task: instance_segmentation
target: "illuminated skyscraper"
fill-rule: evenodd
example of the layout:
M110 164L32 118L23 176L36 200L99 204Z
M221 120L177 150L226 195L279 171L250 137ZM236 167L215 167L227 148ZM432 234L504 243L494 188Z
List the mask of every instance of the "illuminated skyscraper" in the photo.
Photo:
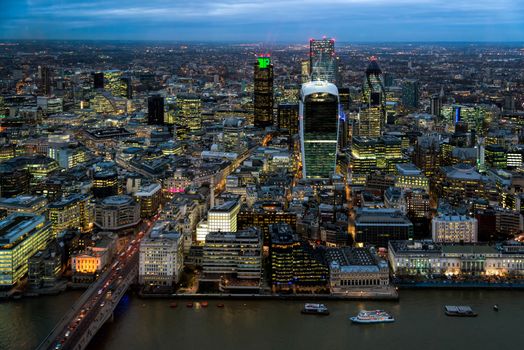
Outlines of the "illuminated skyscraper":
M262 128L273 125L273 66L271 63L271 59L268 55L257 57L257 61L254 65L254 126Z
M335 52L335 43L334 39L328 39L324 38L320 40L310 39L310 71L311 81L320 80L336 84L337 76L337 60Z
M164 98L159 95L155 95L148 97L148 125L164 125Z
M175 120L175 123L177 127L177 133L180 134L184 130L182 139L186 137L187 132L195 132L201 130L202 124L202 119L201 110L202 104L201 100L198 96L186 94L177 96L176 106L177 112L177 116Z
M359 114L359 125L358 132L359 136L377 137L381 136L383 131L386 118L386 96L383 81L382 71L378 65L376 58L372 57L370 62L366 70L366 77L363 86L363 99L364 103Z
M302 167L303 178L307 179L322 178L328 178L335 173L337 146L338 125L339 111L339 101L337 88L334 84L322 81L314 81L309 83L303 84L301 92L301 98L299 108Z
M110 70L104 72L104 81L105 79L104 85L105 89L110 92L113 96L118 97L127 97L128 91L128 85L127 81L123 78L123 72L118 70Z
M280 130L286 130L291 135L298 134L298 122L299 118L298 117L299 105L294 103L283 103L278 105L277 121L277 125Z

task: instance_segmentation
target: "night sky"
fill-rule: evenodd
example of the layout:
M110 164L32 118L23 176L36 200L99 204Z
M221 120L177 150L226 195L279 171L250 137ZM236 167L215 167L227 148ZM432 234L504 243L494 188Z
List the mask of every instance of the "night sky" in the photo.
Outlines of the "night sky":
M88 39L202 41L252 41L275 42L305 42L308 38L326 35L345 42L432 41L524 41L524 0L307 0L262 0L258 1L236 0L111 0L80 1L76 0L0 0L0 39Z

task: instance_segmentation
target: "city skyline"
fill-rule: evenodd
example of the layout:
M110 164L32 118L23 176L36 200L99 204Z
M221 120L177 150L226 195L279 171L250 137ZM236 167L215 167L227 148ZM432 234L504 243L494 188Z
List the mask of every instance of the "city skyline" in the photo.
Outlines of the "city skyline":
M126 3L105 0L60 2L49 0L29 0L24 2L10 1L3 5L4 17L0 27L0 39L69 39L94 40L220 41L300 42L306 37L320 37L327 34L342 42L403 42L438 41L497 42L522 41L524 34L524 1L456 1L452 3L440 0L330 0L323 2L321 9L313 0L299 1L294 0L257 2L253 1L195 1L190 4L174 4L169 1L157 0L146 3L134 0Z

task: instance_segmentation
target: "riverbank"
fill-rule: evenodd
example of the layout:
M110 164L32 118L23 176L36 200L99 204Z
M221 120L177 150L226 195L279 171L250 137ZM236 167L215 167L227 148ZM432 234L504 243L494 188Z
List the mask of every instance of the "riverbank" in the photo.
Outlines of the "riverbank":
M516 283L502 282L498 283L484 282L469 282L463 281L459 282L451 281L426 281L422 282L416 281L406 281L397 283L396 282L396 286L400 289L477 289L481 290L484 289L488 289L515 290L520 290L524 291L524 283Z
M358 300L381 301L399 301L399 296L397 292L391 293L386 293L356 292L349 294L342 295L322 294L237 294L215 293L185 293L181 294L177 293L165 294L158 294L144 293L139 290L138 297L145 299L192 299L211 299L254 300L295 300L299 301L312 300L324 301L331 300L341 300L354 301Z

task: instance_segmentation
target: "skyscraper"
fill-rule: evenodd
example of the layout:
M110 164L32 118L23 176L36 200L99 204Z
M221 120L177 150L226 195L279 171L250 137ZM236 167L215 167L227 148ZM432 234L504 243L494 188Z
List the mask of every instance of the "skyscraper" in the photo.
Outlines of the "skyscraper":
M155 95L148 97L148 125L164 125L164 98L159 95Z
M95 72L91 75L93 75L93 80L94 86L93 84L94 89L103 89L104 87L104 73L102 72Z
M364 103L360 110L359 117L359 123L358 134L361 136L378 137L382 135L383 130L386 119L386 96L383 81L382 71L378 65L376 58L372 57L370 62L366 70L366 75L362 90Z
M277 125L280 130L286 130L291 135L298 134L298 119L299 105L294 103L282 103L278 105L277 121Z
M269 55L265 55L257 57L257 61L254 65L254 126L257 127L264 128L273 125L273 66L271 63L271 59Z
M311 81L320 80L336 84L337 76L337 60L335 52L335 43L334 39L328 39L324 38L320 40L310 39L310 69Z
M334 84L323 81L314 81L302 85L299 109L302 167L303 178L307 179L322 178L329 178L335 171L336 163L339 105L338 89Z
M403 82L402 87L402 104L407 108L417 108L419 104L419 84L417 80L411 79Z
M39 86L39 90L41 94L47 96L51 95L51 88L52 80L51 73L52 75L50 68L45 66L39 66L38 69Z
M200 131L202 126L202 115L201 111L202 107L202 101L198 96L190 94L182 94L177 96L176 105L177 113L177 117L175 123L177 127L177 131L185 130L185 134L189 132L193 132ZM187 137L186 134L183 138Z

